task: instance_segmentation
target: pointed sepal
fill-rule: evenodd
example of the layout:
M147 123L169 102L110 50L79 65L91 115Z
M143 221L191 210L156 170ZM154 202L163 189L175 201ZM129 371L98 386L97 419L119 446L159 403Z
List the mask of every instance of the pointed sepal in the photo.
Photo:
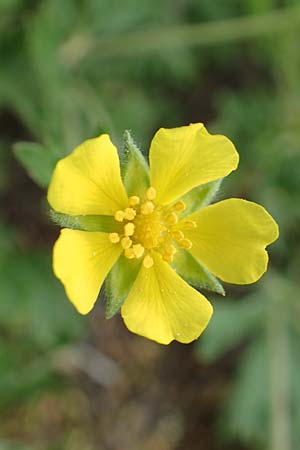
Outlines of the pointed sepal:
M106 290L106 318L109 319L113 317L120 309L126 299L128 295L132 285L136 278L141 264L141 260L134 260L126 258L124 255L121 255L118 260L112 268L107 277L105 286Z
M130 133L127 129L124 133L124 148L121 159L121 171L123 180L128 196L136 195L142 197L144 196L146 191L149 186L149 167L147 162L141 151L135 143Z
M225 296L225 291L222 285L217 278L213 275L204 267L188 252L182 249L174 255L174 260L172 264L173 267L179 275L192 285L198 288L204 288L222 295Z

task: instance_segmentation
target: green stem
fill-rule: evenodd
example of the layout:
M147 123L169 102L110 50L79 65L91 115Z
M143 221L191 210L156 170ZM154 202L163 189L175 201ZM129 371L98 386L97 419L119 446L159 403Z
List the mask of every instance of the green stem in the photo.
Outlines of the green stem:
M60 50L60 55L63 62L68 65L78 64L83 59L90 54L101 58L106 57L157 51L183 48L187 46L205 46L215 44L222 44L228 42L232 42L259 37L269 34L278 33L284 31L291 26L291 23L296 24L300 23L300 11L299 7L291 7L280 10L275 10L265 14L242 17L216 21L210 23L188 24L178 25L161 29L135 32L97 39L92 36L78 34L65 43Z

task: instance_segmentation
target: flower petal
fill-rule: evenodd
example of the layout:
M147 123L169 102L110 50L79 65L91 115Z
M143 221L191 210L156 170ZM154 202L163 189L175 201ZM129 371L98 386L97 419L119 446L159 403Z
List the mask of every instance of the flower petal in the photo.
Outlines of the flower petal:
M150 149L150 178L151 186L155 187L157 191L157 201L161 204L167 204L180 197L190 190L199 185L204 184L225 176L237 168L239 157L237 152L232 142L224 136L218 135L212 135L208 133L203 124L199 123L179 128L169 129L160 129L155 135L152 141Z
M193 230L184 230L185 237L191 240L193 245L190 251L209 271L224 281L237 284L248 284L257 281L267 269L268 255L265 249L267 245L275 241L278 237L278 226L274 220L263 207L255 203L240 199L232 198L209 206L187 217L179 223L179 227L184 226L184 220L194 220L198 226Z
M198 338L200 334L204 331L211 317L213 309L211 305L205 297L190 286L184 281L172 270L168 264L164 262L158 254L153 254L154 264L152 268L146 268L142 266L130 292L121 310L122 316L126 325L131 331L163 344L168 344L174 339L183 343L188 343Z
M100 291L101 286L107 274L122 252L122 249L120 245L113 244L109 241L107 233L95 232L88 232L75 230L63 229L54 247L53 260L54 273L63 283L68 297L81 314L86 314L92 309Z
M53 209L59 212L73 215L94 214L113 215L119 209L126 207L128 201L126 192L121 180L118 154L108 135L104 134L97 138L91 139L84 142L65 158L58 162L53 174L48 193L48 200Z

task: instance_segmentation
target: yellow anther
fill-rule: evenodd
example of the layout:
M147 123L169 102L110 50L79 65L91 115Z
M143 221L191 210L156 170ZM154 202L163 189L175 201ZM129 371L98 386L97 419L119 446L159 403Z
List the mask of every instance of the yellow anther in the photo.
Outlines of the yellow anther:
M188 239L181 239L183 240L179 241L179 245L183 248L186 249L190 249L192 246L192 242Z
M140 244L136 244L132 246L134 253L134 254L136 258L140 258L144 253L144 247Z
M176 240L182 240L184 237L184 233L180 230L172 230L171 233L172 238Z
M174 257L172 256L174 255L164 254L163 256L163 260L169 263L173 262Z
M148 201L141 205L141 212L143 215L147 215L152 213L154 210L154 204L150 201Z
M126 248L124 252L125 257L129 259L134 259L136 257L134 251L132 247L128 248Z
M185 221L184 224L184 229L191 230L197 228L197 223L194 221Z
M154 261L152 257L150 255L146 255L143 260L143 266L146 268L150 268L154 265Z
M124 227L124 232L125 236L132 236L134 233L135 227L133 223L131 222L127 223Z
M132 208L126 208L124 212L124 216L126 220L132 220L134 219L136 215L136 211Z
M120 241L120 237L118 233L114 232L113 232L109 234L109 239L111 243L115 243L114 244L119 242Z
M146 196L148 200L154 200L156 197L156 189L153 187L149 187L146 192Z
M124 211L120 210L119 210L115 213L114 217L116 221L121 222L124 220L125 215Z
M176 247L174 245L170 244L171 245L166 245L164 248L164 250L165 254L170 255L174 255L177 251Z
M173 212L169 214L166 217L166 222L170 225L174 225L178 223L178 217L176 213Z
M126 249L130 248L132 244L132 240L127 236L121 239L121 245L123 249Z
M186 208L186 206L184 202L183 201L179 201L177 202L173 205L172 209L179 212L184 211Z
M129 199L129 205L131 206L135 206L139 204L140 202L140 198L137 196L131 196Z

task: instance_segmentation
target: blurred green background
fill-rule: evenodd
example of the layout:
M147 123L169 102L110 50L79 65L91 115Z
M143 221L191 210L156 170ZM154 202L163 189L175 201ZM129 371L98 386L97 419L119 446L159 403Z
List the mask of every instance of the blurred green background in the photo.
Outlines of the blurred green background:
M299 297L300 243L300 0L64 0L0 0L0 450L295 450L300 448L300 301ZM215 314L208 329L198 342L187 346L175 343L164 347L129 333L118 316L105 322L101 300L88 318L79 316L65 297L63 289L51 273L51 249L59 230L49 222L45 193L55 162L84 140L107 130L120 145L124 129L130 129L145 153L156 128L178 126L199 121L204 122L210 131L228 135L235 143L241 156L240 169L224 181L218 197L240 196L263 204L279 222L281 239L270 248L270 271L254 286L226 286L226 299L206 293L215 305Z

